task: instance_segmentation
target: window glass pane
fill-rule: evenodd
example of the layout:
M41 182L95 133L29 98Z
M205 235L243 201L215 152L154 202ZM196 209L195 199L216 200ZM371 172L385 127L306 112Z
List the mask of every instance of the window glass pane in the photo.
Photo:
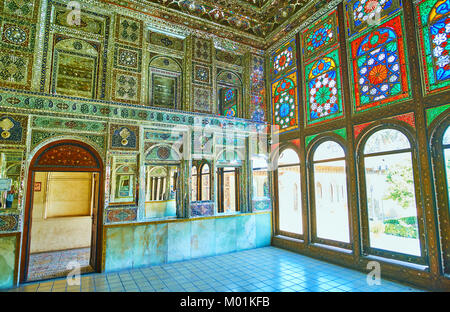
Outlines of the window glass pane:
M210 165L206 164L202 166L202 174L208 174L209 172L209 166Z
M266 169L261 169L257 170L253 170L253 198L254 200L261 199L266 199L270 198L269 189L268 173Z
M300 176L300 166L295 166L278 168L278 186L279 220L279 230L302 235L302 220L301 199Z
M346 169L344 160L320 163L314 165L315 198L316 226L317 237L343 242L349 243L349 228L347 198L346 177Z
M444 155L446 171L447 182L447 186L449 198L449 202L450 200L450 148L448 148L444 150Z
M223 179L223 206L224 210L223 212L227 213L236 211L236 192L235 183L236 179L235 174L235 169L233 168L224 168Z
M191 201L197 201L197 167L193 166L195 167L192 167L191 181L192 186L191 193Z
M208 173L203 173L201 179L202 194L201 192L202 199L201 200L205 201L210 200L210 174ZM209 173L209 170L208 171Z
M345 157L345 154L343 148L337 143L333 141L327 141L320 144L315 151L314 154L313 160L315 161L324 160L328 159Z
M252 173L253 183L253 192L252 197L253 205L255 210L262 210L270 208L269 180L267 168L268 166L266 158L262 156L257 157L255 156L252 160L252 165L253 169Z
M294 164L299 164L299 162L300 162L297 154L294 150L290 149L286 149L281 153L279 157L278 164L279 166L283 165Z
M413 255L420 256L421 255L418 231L413 172L411 153L406 152L399 154L365 157L364 161L365 165L367 199L367 205L369 218L370 246L376 248Z
M410 148L410 144L409 141L405 135L399 131L394 129L384 129L373 133L367 141L364 150L364 154L380 152L394 151L396 150Z
M443 144L450 144L450 127L448 127L444 135L443 140Z

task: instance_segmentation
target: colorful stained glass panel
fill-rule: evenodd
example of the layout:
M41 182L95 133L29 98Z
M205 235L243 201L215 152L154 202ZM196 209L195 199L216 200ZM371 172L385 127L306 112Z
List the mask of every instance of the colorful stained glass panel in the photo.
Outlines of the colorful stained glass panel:
M297 128L298 124L297 87L297 82L296 71L272 84L272 97L273 119L273 124L279 126L280 132L288 131Z
M450 84L450 54L449 56L450 46L449 42L450 34L450 0L426 0L419 3L417 7L419 30L419 40L422 56L422 64L426 93L441 91L448 88Z
M292 40L272 54L271 59L271 80L276 79L286 73L290 70L296 67L296 58L295 39Z
M302 37L302 46L304 59L308 59L313 55L326 49L333 46L338 43L338 39L337 16L335 11L323 19L318 21L312 26L308 29L303 32Z
M408 70L405 62L406 54L402 32L402 26L403 22L400 15L386 22L378 28L369 32L355 40L351 44L352 63L353 69L355 110L360 111L384 105L404 99L409 96L409 85L407 72Z
M368 27L376 26L380 25L384 18L391 15L399 9L401 4L401 0L348 0L346 6L348 27L349 35L352 36Z
M321 122L343 116L342 101L340 64L338 48L328 54L317 59L305 65L305 72L306 92L304 102L306 106L306 115L307 125Z
M237 100L238 96L237 92L238 92L236 88L223 88L219 90L220 102L220 115L228 117L236 117L237 113L236 114L237 108Z

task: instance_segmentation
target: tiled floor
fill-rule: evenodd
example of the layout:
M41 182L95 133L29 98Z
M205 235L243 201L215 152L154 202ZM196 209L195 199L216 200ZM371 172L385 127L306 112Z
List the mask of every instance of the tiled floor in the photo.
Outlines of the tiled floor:
M273 247L266 247L228 254L130 270L111 273L94 273L82 275L80 286L68 286L65 279L58 279L36 283L28 283L9 291L44 292L86 291L109 292L123 291L132 292L232 292L317 292L321 291L342 292L407 292L420 290L386 280L382 280L380 285L369 286L366 281L366 274L324 262L291 252Z
M75 261L80 265L80 272L92 272L92 269L89 265L90 248L80 248L76 249L30 254L30 263L28 269L28 281L35 281L66 276L71 271L70 262Z

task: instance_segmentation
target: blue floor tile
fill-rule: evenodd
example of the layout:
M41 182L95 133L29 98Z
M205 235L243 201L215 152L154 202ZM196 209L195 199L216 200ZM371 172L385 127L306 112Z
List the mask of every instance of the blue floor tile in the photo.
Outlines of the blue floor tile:
M383 280L381 285L369 286L366 281L366 274L327 263L288 251L273 247L265 247L228 254L171 263L167 264L109 273L92 273L81 277L81 286L67 286L64 278L47 281L28 283L12 289L10 291L66 292L71 291L122 292L169 292L173 291L186 292L321 292L375 292L386 291L391 292L416 291L420 290L390 281Z

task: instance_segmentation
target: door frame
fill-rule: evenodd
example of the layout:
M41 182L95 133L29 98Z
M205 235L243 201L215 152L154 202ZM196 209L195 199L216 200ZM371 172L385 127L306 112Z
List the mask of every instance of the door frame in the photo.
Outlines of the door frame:
M98 173L99 176L97 189L98 193L98 200L96 204L96 211L92 211L93 220L91 231L92 230L90 260L94 258L94 263L90 263L95 272L101 272L102 268L103 246L103 235L104 187L104 166L103 161L99 153L91 146L81 141L68 139L62 139L47 144L38 150L34 155L29 164L28 170L24 220L22 238L22 246L20 258L20 276L19 283L27 282L30 252L31 231L33 192L34 178L35 172L87 172ZM94 157L98 164L98 168L68 167L49 167L43 168L36 165L37 160L49 150L59 145L74 145L82 148L88 152Z

